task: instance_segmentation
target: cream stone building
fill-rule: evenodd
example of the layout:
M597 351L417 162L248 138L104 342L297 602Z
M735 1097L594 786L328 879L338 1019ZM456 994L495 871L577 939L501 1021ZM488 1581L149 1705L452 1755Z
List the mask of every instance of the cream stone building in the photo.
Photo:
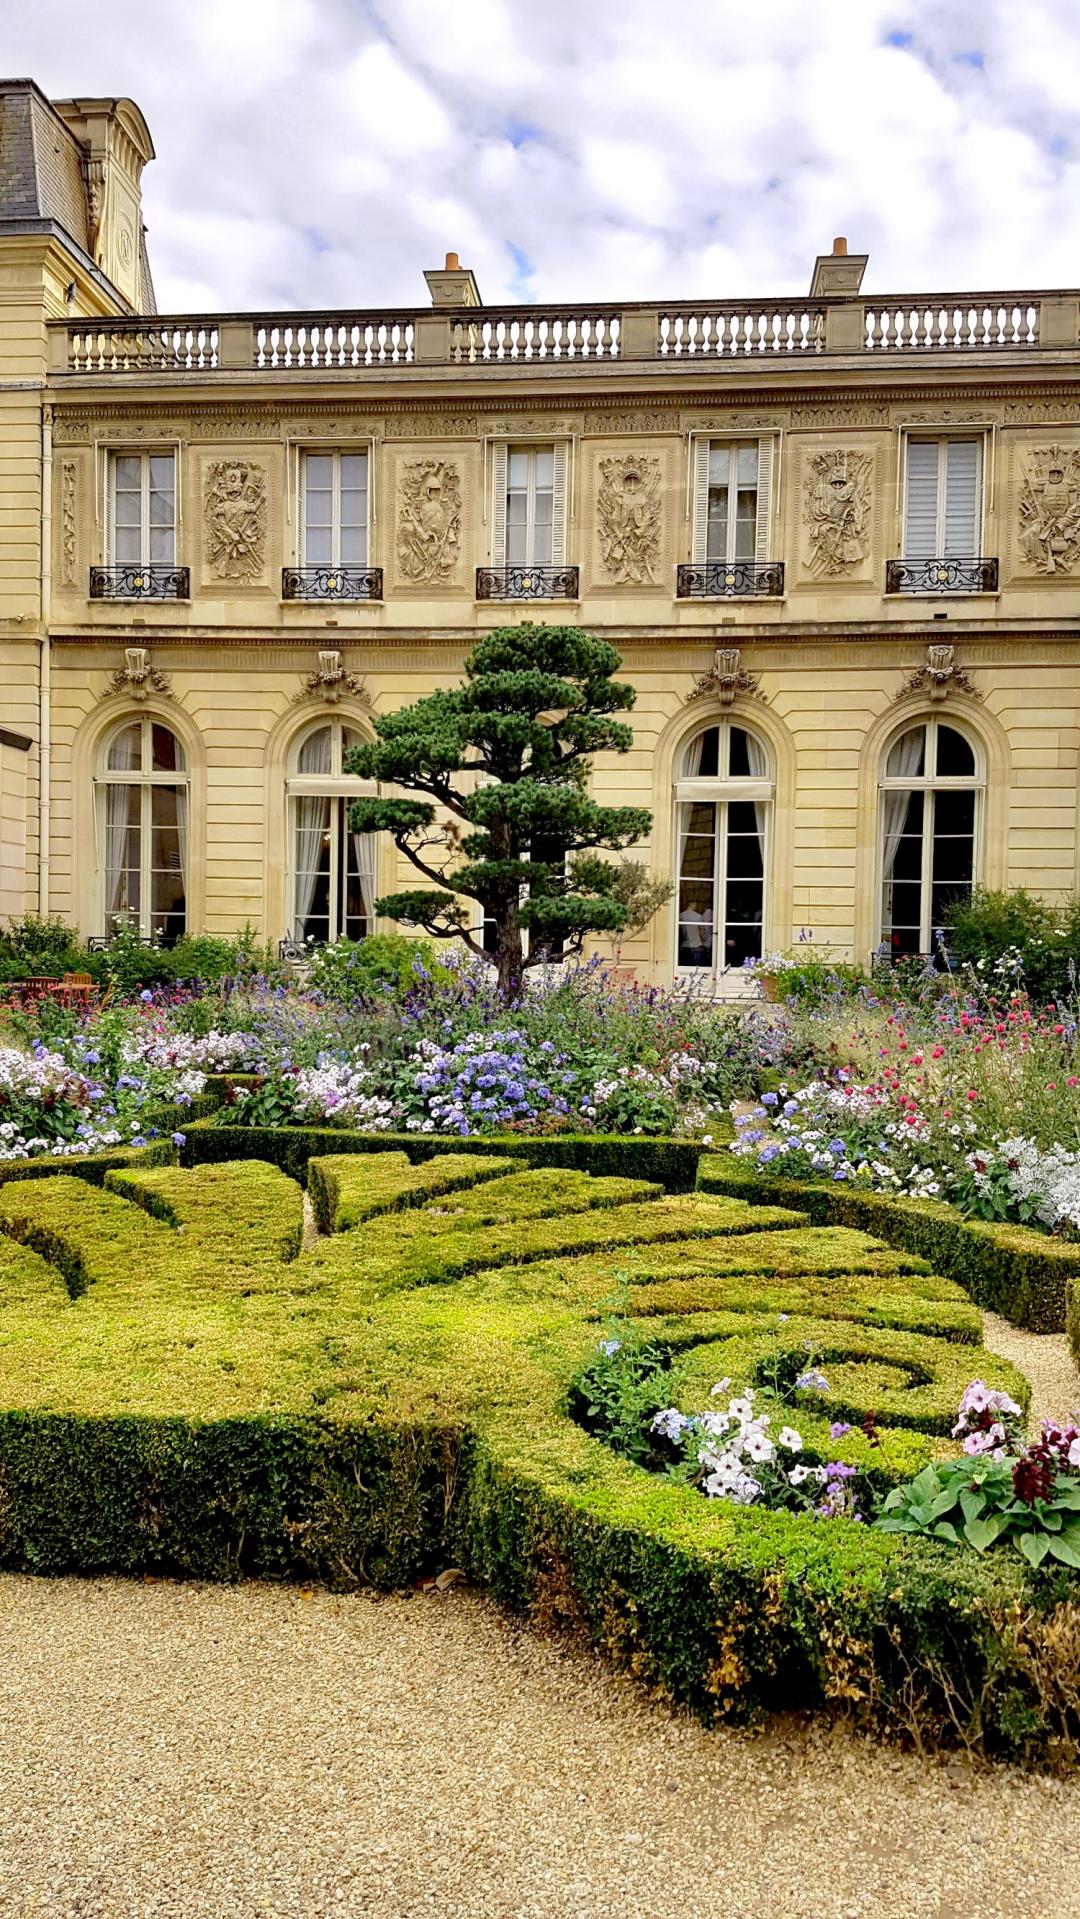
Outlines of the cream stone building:
M475 637L508 621L573 621L614 642L637 693L632 753L595 766L596 796L652 808L648 862L677 883L675 900L621 956L644 978L734 979L741 961L801 938L865 963L876 949L931 951L947 897L976 880L1059 896L1077 887L1080 692L1080 296L1076 291L874 295L861 291L866 261L839 242L816 262L808 297L489 307L454 256L426 276L430 301L412 310L157 316L140 218L140 177L154 147L131 100L48 101L29 80L0 86L0 914L58 913L100 939L126 919L149 935L253 927L273 941L361 935L375 927L374 898L399 883L390 846L349 833L342 754L376 715L457 680Z

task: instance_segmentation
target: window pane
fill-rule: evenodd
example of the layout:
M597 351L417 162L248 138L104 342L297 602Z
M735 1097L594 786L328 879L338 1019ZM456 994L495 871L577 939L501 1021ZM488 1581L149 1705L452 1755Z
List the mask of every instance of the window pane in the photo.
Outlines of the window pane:
M348 525L343 522L341 529L338 563L343 566L363 567L367 565L367 533L366 524Z
M720 735L718 727L711 727L694 737L687 745L684 751L681 768L681 777L716 777L718 773L719 745Z
M293 859L294 877L294 938L324 942L330 938L331 800L327 797L302 796L294 801ZM324 736L329 742L329 727L312 736L317 740Z
M544 489L552 490L554 482L554 449L541 449L534 454L535 468L535 484L538 490Z
M894 881L909 881L920 882L922 870L922 835L909 834L901 837L897 843L891 870L891 876Z
M333 561L332 529L328 526L308 526L305 534L305 563L314 566L330 566Z
M763 862L761 844L757 834L729 833L727 848L727 867L729 887L728 913L730 918L734 911L731 902L731 882L737 879L763 879Z
M343 755L353 748L358 747L364 743L363 735L355 729L348 726L342 726L342 747Z
M970 837L974 834L975 809L975 793L968 791L945 791L935 793L935 835L962 835Z
M926 730L923 725L905 733L892 745L886 764L886 777L892 779L921 777L925 769Z
M744 729L732 725L729 731L729 763L728 770L731 777L749 777L751 769L748 740Z
M725 444L713 444L710 446L708 475L710 488L719 487L726 489L728 481L730 464L730 448Z
M141 492L141 456L131 455L116 455L114 467L116 491L118 495L122 490Z
M141 747L142 731L140 722L136 721L123 727L113 738L109 745L106 764L109 771L128 771L141 768Z
M153 771L182 771L185 767L185 759L182 746L171 730L154 722L151 728L151 766Z
M299 750L297 762L298 773L311 774L329 774L331 770L331 727L327 725L316 729L305 738Z
M333 462L331 455L307 454L304 461L304 471L305 485L309 494L315 490L329 493L332 483Z
M711 851L715 830L716 809L713 804L706 802L696 802L681 808L680 832L686 836L688 845L694 845L701 839L710 847L708 868L695 867L693 871L712 870L712 855ZM681 864L681 870L686 870L684 860Z
M756 549L757 497L756 489L752 491L740 488L737 497L734 557L740 559L753 559Z
M159 493L166 496L171 500L174 490L174 456L170 454L154 454L149 457L149 482L151 494Z
M751 487L756 493L759 457L759 450L756 441L739 445L737 456L736 478L739 487Z
M708 501L707 540L706 556L708 560L722 562L728 558L728 495L726 489L722 490L710 486Z
M366 493L367 485L367 454L348 455L343 453L340 460L340 482L342 491L355 489Z
M511 450L508 455L507 468L509 489L527 489L529 468L529 454L524 450Z
M115 564L123 566L138 566L142 560L142 548L141 529L138 524L131 526L122 526L118 524L115 529L114 550L113 557Z
M937 774L945 777L974 776L976 770L973 750L967 740L954 729L946 725L939 724L937 730Z

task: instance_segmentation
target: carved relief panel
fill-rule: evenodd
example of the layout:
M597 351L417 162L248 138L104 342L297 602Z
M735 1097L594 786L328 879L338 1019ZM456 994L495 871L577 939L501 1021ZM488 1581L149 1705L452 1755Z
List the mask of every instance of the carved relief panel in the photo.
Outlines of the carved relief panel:
M279 487L277 468L264 457L255 457L243 449L230 450L219 457L210 454L199 462L199 492L190 544L200 559L202 584L208 588L235 594L272 588L279 584L275 570L281 563L276 547Z
M794 463L794 499L789 500L789 511L798 531L798 576L804 584L833 589L849 584L865 586L876 579L876 532L880 519L880 450L874 440L863 439L845 444L822 446L819 440L800 450Z
M471 449L434 447L420 451L406 448L388 460L392 531L386 543L395 589L433 598L470 588L478 558L473 537L474 507L478 497L479 471Z
M1080 572L1080 445L1055 443L1037 446L1021 451L1014 475L1014 525L1018 572L1049 578Z
M589 559L589 589L594 592L672 592L676 531L673 519L677 489L673 482L672 454L668 446L633 442L628 447L599 443L584 458L578 509L586 530L582 546Z

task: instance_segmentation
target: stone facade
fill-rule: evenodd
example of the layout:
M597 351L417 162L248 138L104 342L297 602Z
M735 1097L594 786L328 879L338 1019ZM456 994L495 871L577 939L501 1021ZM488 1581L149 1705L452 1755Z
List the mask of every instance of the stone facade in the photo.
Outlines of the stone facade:
M9 823L17 789L22 822L6 829L4 906L57 913L106 933L104 751L126 716L152 715L181 742L186 793L181 827L185 924L280 939L295 933L298 793L307 794L297 746L322 715L364 734L372 717L459 678L462 660L478 633L523 618L577 622L611 639L637 692L634 751L594 770L597 797L652 808L655 824L645 853L656 873L684 868L686 819L675 806L740 804L735 788L703 795L687 744L711 724L744 727L759 743L754 801L764 867L761 947L812 943L865 962L882 939L886 759L898 732L933 719L970 744L975 878L1059 897L1077 886L1080 745L1080 300L1060 293L928 296L916 312L861 294L862 263L838 248L815 272L821 292L778 309L751 301L688 308L522 309L513 314L475 304L475 282L459 270L448 305L439 272L428 274L433 306L414 313L160 319L138 314L56 220L5 225L0 205L0 726L33 742L3 789ZM679 970L677 905L658 915L621 961L658 980ZM138 553L126 597L113 597L125 512L170 522L158 559ZM83 135L91 118L106 174L114 150L126 156L114 203L133 232L130 102L117 136L91 114L62 110ZM528 552L512 553L514 471L509 454L551 454L527 470ZM409 878L377 849L374 890Z

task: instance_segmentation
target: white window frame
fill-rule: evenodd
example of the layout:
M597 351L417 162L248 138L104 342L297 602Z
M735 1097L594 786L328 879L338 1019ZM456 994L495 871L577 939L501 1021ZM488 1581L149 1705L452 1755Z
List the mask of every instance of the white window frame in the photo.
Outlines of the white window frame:
M728 805L732 802L763 802L767 804L762 862L762 917L761 936L763 951L768 947L767 927L770 910L771 849L774 824L776 783L771 770L766 779L730 775L677 777L673 785L674 875L674 936L675 976L681 979L718 978L731 971L742 971L726 964L722 951L722 928L726 925L728 834ZM679 962L681 859L679 855L679 825L682 805L707 803L714 807L714 847L712 945L712 966L693 966ZM739 717L717 716L686 737L679 746L680 762L695 738L717 726L721 735L721 763L730 764L730 732L733 727L752 735L765 752L770 769L775 765L769 741Z
M286 938L297 939L296 882L296 826L293 801L302 797L318 797L333 800L375 797L378 791L377 783L345 774L342 769L344 729L360 732L353 718L339 712L315 717L292 739L286 781L286 894L288 925ZM341 866L342 836L335 828L331 809L330 862L328 884L328 944L335 944L347 936L341 928ZM331 732L331 770L325 774L298 772L297 767L303 745L312 735L327 725ZM376 931L376 921L373 913L370 917L370 934ZM377 897L379 889L376 882L374 892Z
M351 446L333 446L305 445L298 450L298 538L299 566L324 565L339 571L345 566L368 570L371 565L372 535L372 484L373 462L370 444L363 443ZM341 457L364 458L366 465L364 542L366 556L363 561L342 562L341 557ZM331 559L327 562L311 562L307 555L307 463L309 458L329 458L332 464L331 485Z
M779 435L774 433L752 434L702 434L691 435L691 563L696 566L742 564L766 565L778 557L770 550L773 534L773 504L778 457ZM729 557L710 561L707 556L709 479L710 456L713 447L724 445L732 449L749 444L756 444L758 451L755 543L753 555L735 562L730 556L734 523L729 512L728 527Z
M96 918L102 934L107 936L119 929L110 925L107 900L107 832L105 816L105 789L112 786L137 786L140 791L139 832L140 872L140 901L137 931L143 939L154 936L152 853L152 787L185 787L187 798L188 870L184 875L185 902L183 936L191 931L191 772L183 739L167 721L149 713L131 713L115 722L102 741L94 784L94 812L97 858L96 889ZM118 735L137 722L141 729L139 768L109 769L108 754ZM183 769L152 770L152 726L161 725L175 740L184 760Z
M553 458L552 519L551 560L541 562L532 559L513 564L561 567L565 566L568 511L568 491L567 486L569 438L529 439L523 437L496 440L492 443L491 460L492 513L491 520L491 567L500 568L507 566L508 474L510 453L552 452Z
M987 430L928 432L905 428L901 499L900 552L903 559L914 564L927 558L977 558L982 556L985 531L987 490L988 434ZM974 443L978 448L977 501L971 554L947 556L945 552L945 529L947 486L947 461L940 449L957 442ZM908 550L909 486L909 454L912 443L937 445L938 449L938 487L935 536L936 551L930 556L909 556Z
M983 862L983 831L986 785L985 759L978 740L950 717L926 714L912 717L892 734L882 750L879 784L877 845L878 951L889 941L885 926L884 899L885 824L882 796L889 792L922 792L924 796L920 874L920 902L919 953L923 956L933 955L932 901L935 806L934 794L941 791L973 792L975 797L972 840L972 890L978 885ZM924 766L937 763L937 735L941 724L960 735L972 752L974 763L973 774L938 776L925 773L915 776L887 776L884 770L894 746L917 727L925 728Z
M179 450L174 444L150 448L111 447L107 450L106 521L106 564L119 566L160 567L175 570L178 564L179 497ZM122 459L139 460L141 468L140 516L140 558L136 561L120 561L116 555L116 496L117 462ZM151 560L150 555L150 461L163 458L171 459L173 471L172 559L168 560Z

